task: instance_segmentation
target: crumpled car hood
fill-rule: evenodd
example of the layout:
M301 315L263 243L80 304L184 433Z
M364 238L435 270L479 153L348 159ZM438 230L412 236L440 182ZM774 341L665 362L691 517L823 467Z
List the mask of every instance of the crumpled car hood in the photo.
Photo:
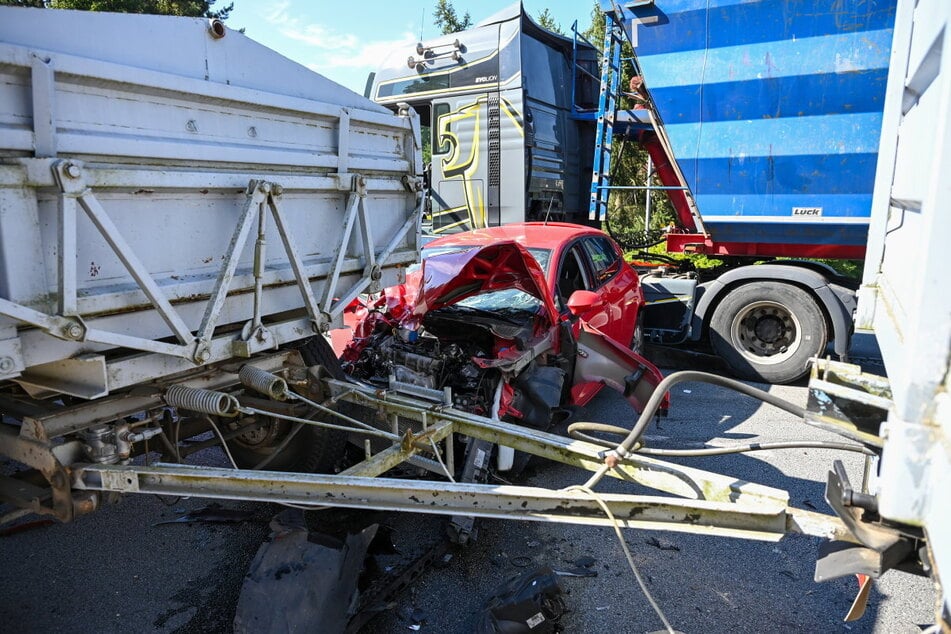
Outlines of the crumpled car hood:
M418 318L433 310L448 306L472 296L497 290L518 289L539 299L542 303L550 324L558 323L559 314L547 285L545 274L535 259L524 247L512 240L470 249L431 256L422 263L421 279L413 313Z

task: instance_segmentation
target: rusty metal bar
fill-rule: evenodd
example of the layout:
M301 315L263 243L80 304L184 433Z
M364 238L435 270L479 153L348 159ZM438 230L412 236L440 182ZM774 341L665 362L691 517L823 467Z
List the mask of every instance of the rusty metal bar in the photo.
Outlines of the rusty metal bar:
M571 489L552 490L532 487L487 485L329 475L266 472L172 465L151 466L87 465L75 467L73 484L76 489L277 502L449 515L462 514L473 516L605 526L611 524L595 499L586 493ZM772 541L780 539L787 531L786 507L780 503L748 505L634 495L598 494L611 511L621 527L654 530L666 530Z

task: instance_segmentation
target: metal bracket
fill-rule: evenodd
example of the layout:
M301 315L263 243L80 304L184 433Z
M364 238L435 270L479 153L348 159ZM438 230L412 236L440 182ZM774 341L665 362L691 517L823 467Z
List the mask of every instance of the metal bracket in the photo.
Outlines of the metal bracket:
M0 339L0 379L8 379L18 376L25 368L24 361L22 355L21 344L19 338L15 337L8 339Z

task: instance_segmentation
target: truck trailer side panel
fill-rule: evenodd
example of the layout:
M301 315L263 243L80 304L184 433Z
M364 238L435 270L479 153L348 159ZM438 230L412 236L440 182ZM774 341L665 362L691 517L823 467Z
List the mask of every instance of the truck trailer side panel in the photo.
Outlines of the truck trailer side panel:
M942 576L945 628L951 619L951 508L947 503L951 475L951 295L947 291L947 246L951 241L951 183L947 180L951 169L951 4L937 0L916 2L900 0L880 151L868 250L856 326L874 329L888 374L891 406L881 432L885 439L879 482L880 513L883 517L923 528L929 540L929 555L936 572Z
M0 7L0 379L15 379L36 396L60 392L92 398L147 380L303 339L338 322L344 305L359 292L398 282L402 267L416 261L418 225L418 124L356 95L236 32L210 30L208 20Z
M680 0L632 7L626 23L651 97L668 135L675 158L696 202L711 243L699 249L737 255L859 258L865 245L894 20L895 0L849 0L845 2L765 0L751 2L732 0ZM612 11L611 2L603 2L604 11Z

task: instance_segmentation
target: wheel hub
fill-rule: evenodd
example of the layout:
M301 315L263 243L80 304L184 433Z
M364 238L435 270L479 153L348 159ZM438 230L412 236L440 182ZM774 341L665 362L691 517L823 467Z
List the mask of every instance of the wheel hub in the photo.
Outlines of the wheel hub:
M258 425L251 426L247 431L236 437L237 441L249 447L261 446L265 447L274 443L280 435L280 421L272 418L268 418L263 422L259 422Z
M786 307L774 302L763 301L752 304L738 314L733 323L732 334L735 348L758 363L779 363L798 349L801 334L799 324L795 317Z
M766 315L756 320L752 329L757 339L764 343L773 344L782 339L789 334L790 329L778 318L774 315Z

